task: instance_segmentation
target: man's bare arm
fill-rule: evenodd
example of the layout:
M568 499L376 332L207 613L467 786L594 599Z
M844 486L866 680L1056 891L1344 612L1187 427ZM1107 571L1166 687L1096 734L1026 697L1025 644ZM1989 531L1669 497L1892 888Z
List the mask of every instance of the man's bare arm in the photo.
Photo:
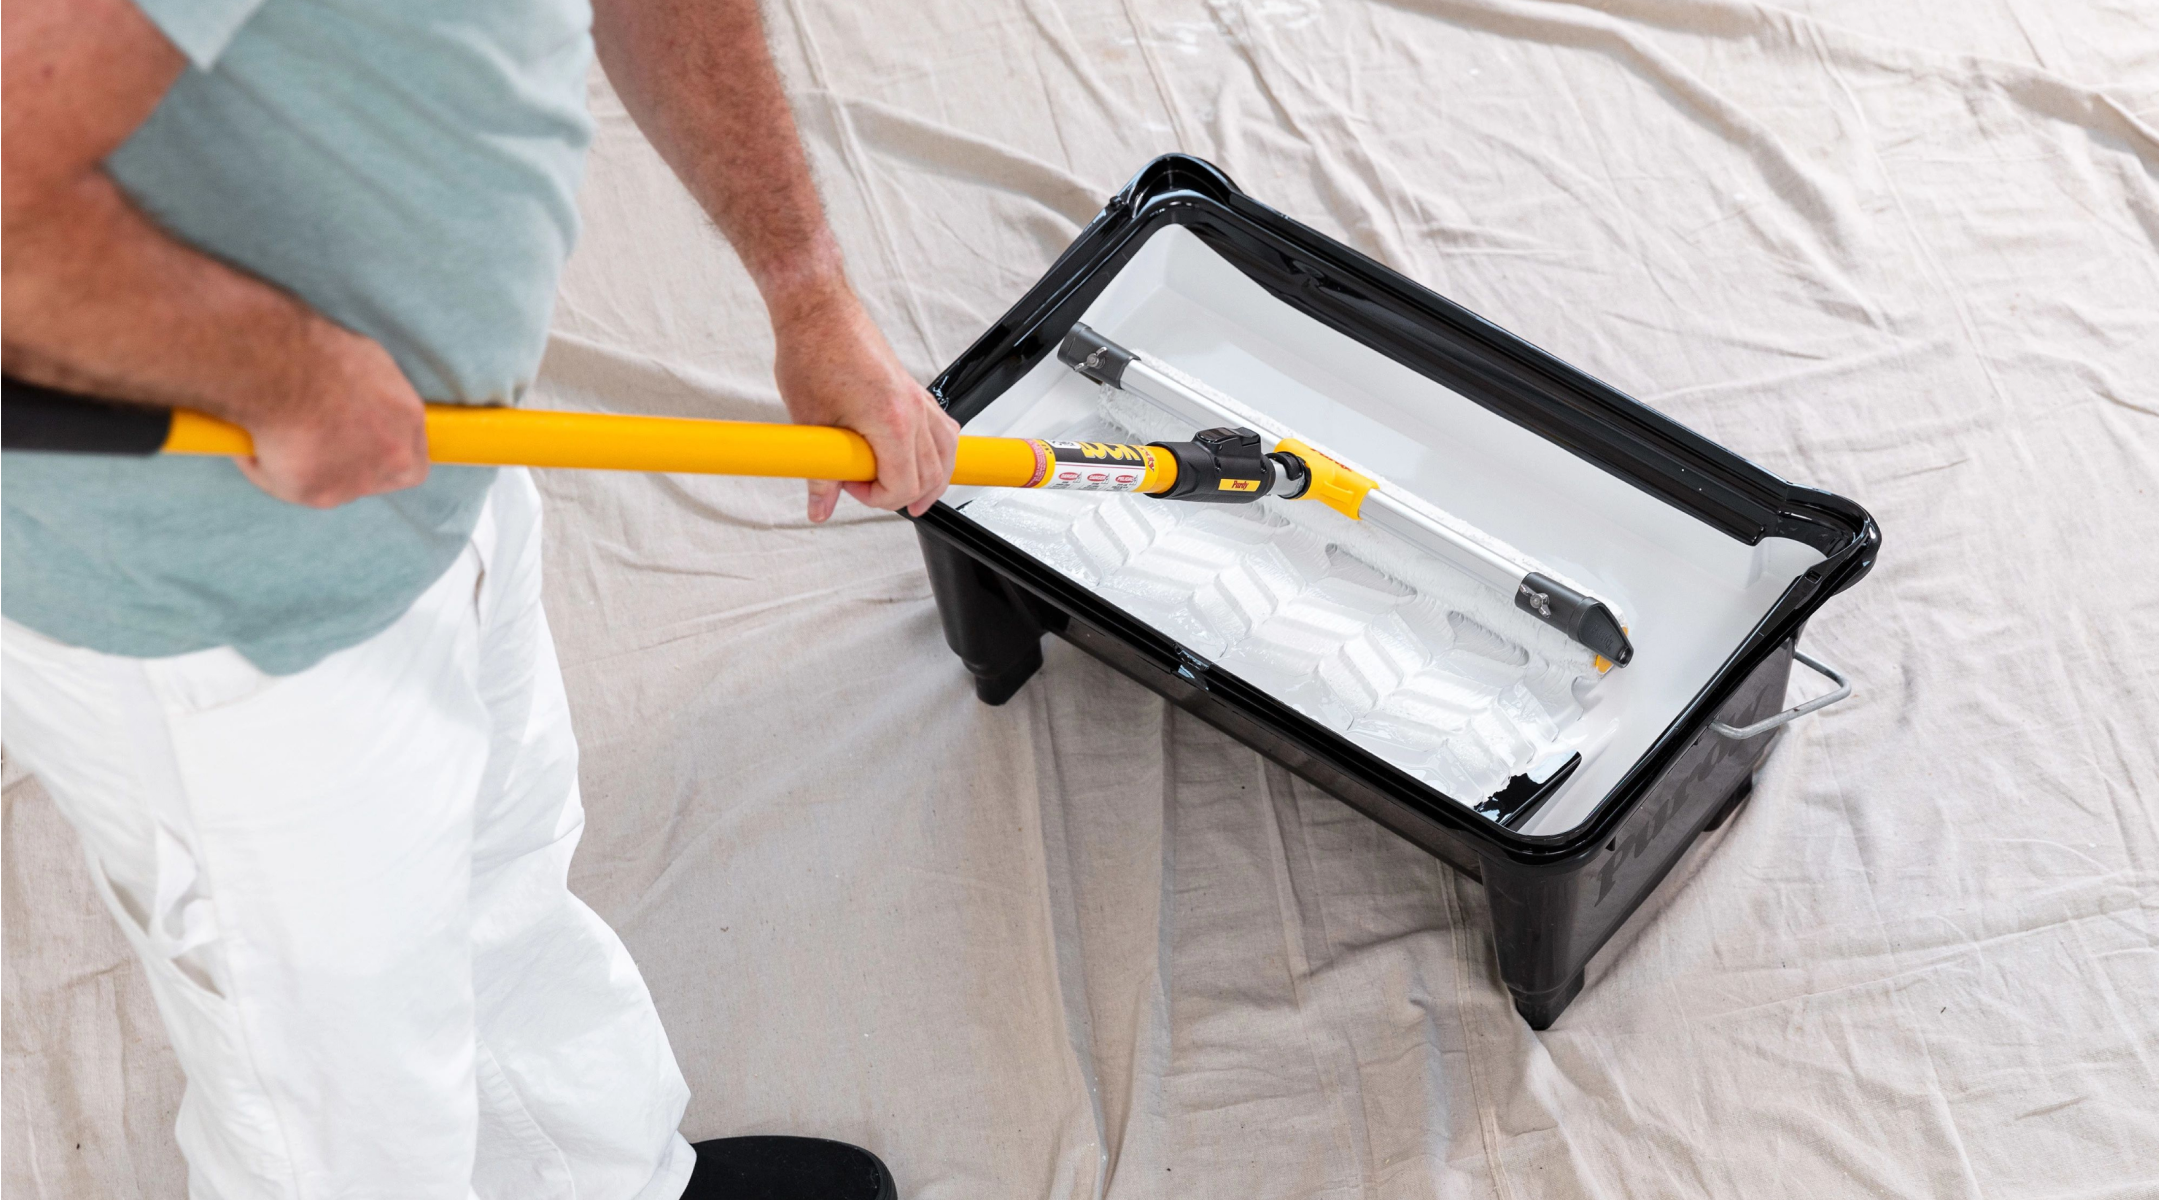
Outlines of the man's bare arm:
M904 370L848 285L839 250L824 215L754 0L600 0L595 6L595 38L600 59L629 112L739 252L768 306L777 342L775 372L783 399L797 422L842 424L863 433L877 453L880 477L872 484L847 484L846 491L872 506L925 511L947 486L957 441L957 427ZM831 513L839 487L830 483L811 484L809 515L819 522Z
M420 482L427 470L422 403L382 347L332 324L288 294L194 250L164 233L128 201L99 164L145 120L185 67L184 57L129 0L10 0L0 11L0 47L4 47L0 140L0 301L7 311L0 356L8 372L30 380L125 400L195 407L243 425L254 435L258 457L240 466L259 486L282 499L323 507Z

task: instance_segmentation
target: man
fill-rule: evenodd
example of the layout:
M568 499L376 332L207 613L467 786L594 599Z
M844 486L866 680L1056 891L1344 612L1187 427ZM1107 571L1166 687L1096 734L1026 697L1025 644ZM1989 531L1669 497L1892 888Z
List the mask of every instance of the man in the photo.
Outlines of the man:
M949 479L957 429L901 367L847 285L750 0L498 0L12 0L4 9L5 370L33 381L126 400L194 406L247 427L257 450L250 462L10 455L5 467L4 692L7 743L79 829L96 884L141 957L189 1084L177 1126L195 1197L629 1197L890 1195L890 1177L866 1151L807 1139L738 1139L689 1147L676 1131L687 1093L645 988L619 941L564 885L582 818L566 704L538 592L539 504L525 472L427 467L422 401L514 402L536 370L557 275L575 234L588 65L595 50L630 111L738 250L769 305L781 393L795 419L853 426L877 451L879 479L846 487L865 504L922 512ZM830 516L838 488L811 484L809 518Z

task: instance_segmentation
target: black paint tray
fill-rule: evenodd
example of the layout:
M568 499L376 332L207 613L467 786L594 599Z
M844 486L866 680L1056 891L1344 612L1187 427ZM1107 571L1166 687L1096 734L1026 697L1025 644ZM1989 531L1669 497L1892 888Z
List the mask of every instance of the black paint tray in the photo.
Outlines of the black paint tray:
M1151 162L1097 217L1022 301L931 384L931 392L972 432L1046 436L1094 402L1094 387L1056 362L1056 345L1081 320L1187 371L1314 439L1351 453L1424 499L1610 590L1630 615L1637 659L1591 684L1564 738L1576 752L1480 796L1453 796L1208 657L968 514L977 497L958 489L916 524L947 636L987 703L1004 703L1041 664L1041 635L1058 634L1485 884L1502 976L1529 1024L1546 1028L1581 988L1584 966L1701 832L1719 827L1743 799L1785 720L1849 693L1840 675L1794 650L1803 624L1827 598L1864 577L1880 543L1872 518L1851 500L1786 482L1334 240L1254 202L1207 162L1174 154ZM1842 690L1780 713L1794 657L1828 674Z

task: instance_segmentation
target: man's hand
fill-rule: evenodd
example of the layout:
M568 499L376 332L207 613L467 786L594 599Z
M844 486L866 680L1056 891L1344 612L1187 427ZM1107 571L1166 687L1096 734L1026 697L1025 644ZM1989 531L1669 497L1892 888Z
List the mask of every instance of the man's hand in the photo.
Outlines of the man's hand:
M902 508L919 517L949 487L960 428L905 371L855 296L842 285L802 307L774 309L776 348L775 373L782 397L796 423L838 425L858 431L868 440L877 459L878 477L873 483L810 481L807 513L811 522L823 522L832 514L841 489L868 506L889 510Z
M237 463L244 476L280 501L327 509L365 496L416 486L428 476L424 404L394 361L378 343L323 323L311 340L321 344L318 352L304 357L312 369L297 372L287 396L266 398L239 417L254 439L255 456Z

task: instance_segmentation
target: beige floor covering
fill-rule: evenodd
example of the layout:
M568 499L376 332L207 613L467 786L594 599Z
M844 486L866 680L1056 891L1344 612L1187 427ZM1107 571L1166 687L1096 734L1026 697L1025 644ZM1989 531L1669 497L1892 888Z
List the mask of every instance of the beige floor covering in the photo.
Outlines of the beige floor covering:
M1213 159L1256 196L1355 245L1785 475L1861 499L1887 531L1880 568L1811 625L1806 645L1855 674L1857 697L1794 728L1737 821L1702 844L1591 966L1589 987L1551 1032L1527 1031L1497 986L1479 888L1066 647L1009 707L982 708L943 644L908 526L855 507L811 530L792 484L550 474L550 603L583 741L590 826L574 880L642 961L694 1090L689 1133L803 1130L862 1141L888 1157L908 1197L2110 1197L2159 1196L2159 21L2148 3L1421 0L1339 4L1305 0L773 0L771 29L859 284L909 366L926 379L997 317L1139 164L1178 146ZM183 1171L168 1133L181 1085L137 969L90 895L70 836L34 783L11 773L5 795L5 1193L11 1198L178 1197ZM741 270L596 81L601 128L539 403L720 416L777 415L761 312Z

